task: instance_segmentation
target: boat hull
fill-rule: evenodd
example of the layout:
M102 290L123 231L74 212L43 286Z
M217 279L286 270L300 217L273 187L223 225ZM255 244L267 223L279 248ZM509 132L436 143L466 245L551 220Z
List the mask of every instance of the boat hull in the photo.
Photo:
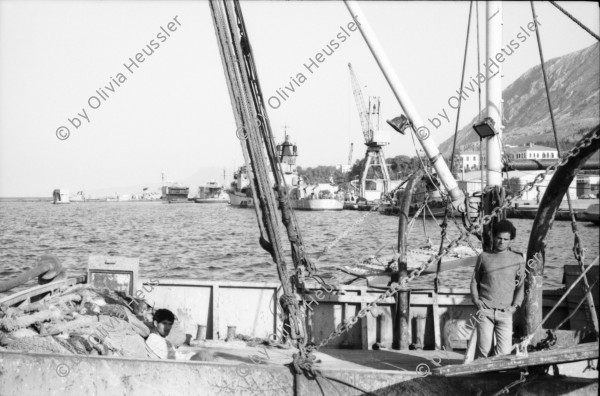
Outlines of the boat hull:
M319 211L338 211L343 210L344 206L343 202L339 201L335 199L290 199L290 204L291 208L296 210Z
M194 203L194 201L187 198L172 198L166 197L168 198L164 198L161 200L165 203L171 204L178 203Z
M215 203L219 204L228 203L229 201L229 199L210 198L204 199L199 198L195 198L194 201L195 203L208 204L215 204Z
M591 222L596 225L600 225L600 204L593 204L585 210L582 215L583 219Z
M253 198L247 196L243 194L234 192L230 192L228 193L229 197L229 202L231 206L243 208L252 208L254 207L254 203Z
M92 394L103 395L121 394L125 388L128 395L191 394L202 388L204 394L219 394L233 387L240 394L260 393L293 395L294 381L303 390L300 394L319 394L319 384L302 376L296 377L283 365L291 360L287 356L279 361L255 361L248 358L256 351L244 346L241 357L228 362L167 361L99 356L63 355L0 350L0 387L5 395L61 394L68 395ZM185 333L195 334L199 323L207 326L207 340L223 344L229 326L236 326L238 334L263 338L276 334L283 327L277 302L281 296L280 283L211 281L176 279L160 279L158 285L155 281L139 283L139 290L145 290L143 297L152 305L176 311ZM351 327L344 336L329 342L330 348L351 347L363 350L328 349L327 360L339 357L332 366L318 362L317 367L322 374L371 391L395 389L394 394L412 394L410 386L419 378L430 375L417 368L430 360L427 353L436 351L402 351L394 358L391 351L368 351L375 343L389 348L393 338L392 319L396 300L392 297L380 301L378 313L366 315L361 325ZM460 328L466 326L477 310L470 302L470 290L440 288L437 293L430 289L412 289L410 307L411 323L422 316L439 328L438 337L428 325L422 338L427 347L432 347L436 336L446 347L465 348L467 336L461 335ZM355 314L361 307L380 296L383 291L361 286L342 286L323 288L314 283L305 290L315 302L310 307L317 320L307 320L307 330L311 339L317 342L329 333L342 320L336 313L346 309L344 316ZM35 287L0 300L0 304L11 306L35 295L84 281L82 277ZM491 381L489 374L481 374L480 380L456 378L457 384L478 389ZM563 292L544 293L544 312L548 312ZM370 359L375 357L384 358L403 371L385 366L373 366ZM456 357L440 353L435 361L443 360L442 365L461 363ZM597 376L577 388L590 394L588 386L597 387ZM570 313L567 305L557 308L555 322ZM498 389L512 381L503 377L499 383L493 383L487 393ZM431 383L443 379L444 389L448 389L450 379L431 376L426 382ZM565 394L557 382L548 394ZM343 386L324 394L346 394ZM432 362L425 370L439 366ZM432 308L438 309L435 317Z

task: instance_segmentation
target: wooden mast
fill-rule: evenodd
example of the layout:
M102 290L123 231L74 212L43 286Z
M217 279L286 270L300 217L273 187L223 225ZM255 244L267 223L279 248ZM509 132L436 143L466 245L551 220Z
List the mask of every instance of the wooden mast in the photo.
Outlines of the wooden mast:
M408 267L407 263L408 241L407 228L409 221L409 210L413 195L416 188L422 179L424 174L424 170L419 169L410 177L405 187L402 202L400 207L398 240L397 247L399 256L398 261L398 273L392 276L392 282L397 282L408 277ZM393 326L393 349L408 350L410 342L409 335L409 321L410 289L406 288L399 291L396 297L395 314L395 318Z

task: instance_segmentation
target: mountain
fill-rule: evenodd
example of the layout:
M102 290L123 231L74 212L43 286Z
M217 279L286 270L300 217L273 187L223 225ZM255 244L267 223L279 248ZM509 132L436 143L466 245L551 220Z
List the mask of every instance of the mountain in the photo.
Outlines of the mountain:
M599 55L600 42L589 47L545 62L552 103L560 143L576 142L586 132L599 123L600 117L600 105L599 98L600 86ZM522 145L531 142L546 146L555 146L541 67L538 65L528 70L503 91L504 107L504 119L503 144ZM462 150L479 148L479 138L472 129L472 125L478 118L474 118L468 125L459 131L457 139L457 149ZM439 149L447 157L452 149L453 136L442 143Z

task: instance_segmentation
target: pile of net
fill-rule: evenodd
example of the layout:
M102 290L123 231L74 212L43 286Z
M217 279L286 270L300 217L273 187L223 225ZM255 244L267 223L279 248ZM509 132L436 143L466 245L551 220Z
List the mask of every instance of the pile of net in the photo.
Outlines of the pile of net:
M0 306L0 349L34 352L68 354L112 356L139 358L150 358L145 342L152 328L152 309L143 300L131 297L123 293L105 289L98 289L88 285L75 285L59 293L47 296L35 302L25 302L17 307ZM180 332L172 331L168 338L174 344L179 346L182 342Z

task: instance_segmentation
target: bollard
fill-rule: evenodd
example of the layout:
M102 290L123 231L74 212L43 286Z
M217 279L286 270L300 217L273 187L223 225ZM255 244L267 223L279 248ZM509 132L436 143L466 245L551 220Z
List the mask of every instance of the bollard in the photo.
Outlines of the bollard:
M196 340L202 341L206 340L207 325L197 325L197 331Z
M416 319L416 329L417 327L416 336L416 341L414 345L415 349L423 349L424 345L425 330L426 324L426 317L424 316L417 316Z
M236 326L228 326L227 329L227 336L226 341L231 341L235 340L236 332Z

